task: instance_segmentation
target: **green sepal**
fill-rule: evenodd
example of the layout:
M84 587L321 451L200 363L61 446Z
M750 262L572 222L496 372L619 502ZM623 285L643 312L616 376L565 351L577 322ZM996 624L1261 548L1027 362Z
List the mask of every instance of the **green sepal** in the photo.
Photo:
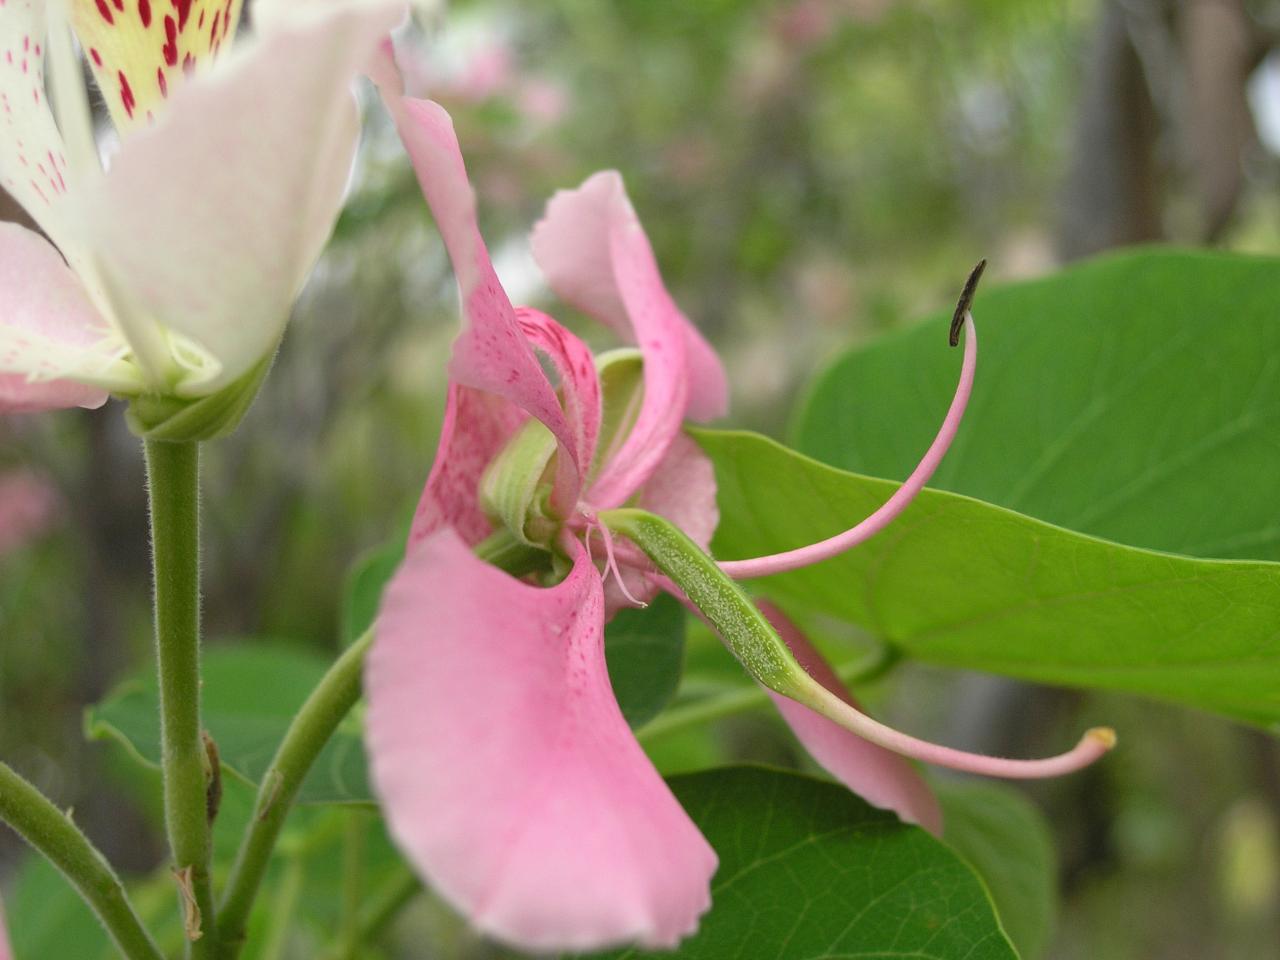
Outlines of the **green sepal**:
M609 529L628 538L646 554L704 615L749 674L764 686L786 696L808 702L812 681L776 631L739 585L727 576L713 559L676 526L660 516L641 510L628 508L603 512L598 517Z
M627 347L608 351L596 356L596 366L601 388L602 416L591 477L596 474L631 432L642 405L644 388L643 373L643 357L639 349Z
M130 401L126 414L126 420L132 432L144 440L186 442L211 440L230 434L239 424L251 406L273 361L273 355L268 355L240 378L216 393L194 399L162 395L140 395Z
M479 501L486 514L498 528L508 530L518 539L531 546L545 546L553 536L558 524L549 514L547 502L551 485L547 477L551 469L557 446L554 436L540 421L531 419L513 436L485 470L479 486Z

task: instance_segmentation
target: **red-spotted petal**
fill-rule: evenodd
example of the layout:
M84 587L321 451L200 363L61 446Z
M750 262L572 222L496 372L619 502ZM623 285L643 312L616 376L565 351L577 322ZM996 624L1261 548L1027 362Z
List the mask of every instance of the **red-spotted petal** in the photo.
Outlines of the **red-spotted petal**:
M449 253L459 285L465 324L454 344L449 370L453 381L507 398L549 427L562 449L558 495L575 503L578 485L590 462L580 461L574 434L553 388L518 322L515 311L496 274L476 221L476 203L449 114L436 103L404 97L384 88L383 97L417 173L418 179Z
M706 417L723 414L727 395L724 373L714 353L675 305L662 282L653 252L616 171L595 174L576 190L558 192L548 204L546 216L534 229L532 241L535 258L558 294L613 328L624 339L638 344L644 355L645 394L642 409L628 438L611 461L603 466L588 496L591 502L602 509L622 503L651 475L687 415Z
M358 117L350 84L387 31L401 19L401 4L353 2L317 4L316 14L263 31L221 60L210 71L172 94L170 108L152 125L128 137L107 174L84 189L84 220L106 285L121 314L155 321L191 339L207 352L207 362L195 362L179 376L175 391L184 396L204 396L240 378L276 347L300 287L328 239L343 199L358 136Z
M942 831L942 815L936 797L915 769L903 758L852 733L789 698L770 692L774 704L800 741L819 764L872 805L894 811L906 822L919 824L938 836ZM856 703L835 673L798 628L773 604L762 600L758 606L788 645L798 661L815 680L852 705Z
M709 904L709 881L717 863L714 853L678 804L627 728L612 692L604 662L601 578L574 541L575 563L567 579L551 589L526 584L477 559L453 531L444 530L411 549L383 602L366 668L367 738L375 786L394 837L423 878L482 931L530 951L587 950L634 939L648 946L670 946L692 931Z
M72 0L72 22L116 127L124 131L159 115L161 106L187 76L204 67L224 48L229 48L240 18L242 0Z
M411 546L445 526L452 527L468 545L475 545L492 532L492 525L479 504L476 494L485 468L527 418L527 414L508 400L473 388L451 384L435 459L416 512L409 539Z
M139 386L131 370L112 357L123 345L92 304L79 281L52 246L37 234L14 223L0 223L0 390L0 412L28 411L77 406L96 407L105 402L107 389L130 389Z
M44 66L47 50L46 0L7 0L0 4L0 183L69 257L76 246L69 231L69 219L64 207L70 178L63 140L55 123L45 92Z

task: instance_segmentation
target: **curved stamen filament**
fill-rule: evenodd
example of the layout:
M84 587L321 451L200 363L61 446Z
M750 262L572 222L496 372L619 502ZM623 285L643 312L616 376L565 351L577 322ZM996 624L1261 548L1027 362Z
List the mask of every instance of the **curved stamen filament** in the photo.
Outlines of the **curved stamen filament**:
M817 543L776 554L748 559L719 562L721 570L734 579L745 579L792 571L838 555L862 543L881 530L900 515L930 479L946 453L958 429L971 394L976 366L977 346L976 330L971 313L964 313L965 347L962 369L955 394L937 435L916 468L907 479L881 507L850 529Z
M599 531L603 541L606 557L606 572L612 574L622 594L630 603L639 608L645 608L649 605L635 597L628 588L621 574L616 557L612 533L606 524L597 522L596 527Z
M778 691L801 703L847 730L895 753L933 765L987 776L1011 779L1038 779L1064 775L1084 768L1107 753L1117 742L1112 728L1100 727L1089 729L1073 749L1057 756L1031 760L1010 759L972 753L928 742L896 730L868 716L806 674L802 678L793 678L791 682L795 689Z

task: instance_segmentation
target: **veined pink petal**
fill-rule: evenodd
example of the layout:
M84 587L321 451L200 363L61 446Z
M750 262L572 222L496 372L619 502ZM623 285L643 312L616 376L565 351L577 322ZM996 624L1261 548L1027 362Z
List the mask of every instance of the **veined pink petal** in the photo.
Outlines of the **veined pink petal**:
M452 527L468 545L475 545L492 532L492 525L479 505L477 491L485 468L527 418L527 414L508 400L473 388L451 384L435 459L412 524L409 540L410 547L445 526Z
M682 432L676 436L664 458L639 493L637 506L670 520L705 551L708 547L719 520L714 466L695 441ZM621 573L626 589L625 593L610 577L606 582L606 614L609 619L618 610L633 605L625 594L629 593L643 602L649 602L661 586L659 579L653 575L651 563L641 554L638 566L621 565Z
M110 380L110 364L101 347L114 336L84 292L80 282L49 243L33 231L12 223L0 223L0 376L0 412L28 411L78 406L97 407L107 400L105 389L66 379L68 375Z
M194 396L212 392L240 377L276 348L296 295L329 236L343 198L358 135L358 117L350 87L356 75L404 10L400 2L352 2L309 3L307 15L258 34L217 62L209 72L173 91L167 108L154 125L130 134L105 177L85 187L84 218L109 294L122 313L147 318L188 336L206 350L214 363L187 371L175 387L180 394Z
M12 953L7 934L4 916L3 905L0 903L0 960L13 960Z
M961 423L973 387L977 352L976 330L971 315L966 314L964 324L966 341L961 372L955 395L935 438L913 472L882 506L850 529L820 542L769 556L721 562L720 567L727 575L739 579L761 577L797 569L834 557L864 542L884 528L903 512L932 476L946 453Z
M591 350L582 340L546 314L528 307L518 307L516 311L517 322L528 341L547 357L555 368L559 377L563 411L574 442L574 469L571 475L565 476L563 463L560 467L561 475L553 493L553 502L564 517L570 516L576 504L579 491L579 476L576 465L589 465L593 461L602 417L600 384Z
M507 398L544 423L556 438L562 451L557 496L576 503L580 480L590 463L578 461L575 437L554 390L516 318L515 311L498 279L477 224L475 201L451 119L445 109L432 102L403 97L384 90L383 99L393 117L449 253L460 288L465 324L455 343L449 370L453 381ZM380 78L388 71L378 70Z
M566 543L575 553L571 574L555 588L541 588L518 581L478 559L452 531L445 530L413 547L385 595L366 669L367 739L375 785L396 842L428 882L482 931L531 951L586 950L635 939L649 946L670 946L693 930L706 907L717 858L634 740L617 707L604 663L601 579L576 540Z
M0 184L14 197L63 251L69 255L73 246L64 207L69 185L69 174L63 141L55 122L45 93L44 66L47 49L47 0L8 0L0 6Z
M857 794L875 806L896 812L904 821L921 825L937 836L942 833L942 815L937 799L917 771L903 758L852 733L793 700L769 691L774 704L800 741L817 762ZM759 608L785 641L798 661L813 678L851 705L858 706L835 673L798 628L771 602L759 601Z
M610 462L603 466L588 496L593 505L604 509L622 504L652 473L687 415L703 418L721 415L728 403L724 372L712 350L676 306L664 286L652 250L616 171L597 173L576 190L559 192L549 201L546 217L533 228L533 254L558 295L606 323L627 341L637 343L644 355L645 395L641 412L629 437Z

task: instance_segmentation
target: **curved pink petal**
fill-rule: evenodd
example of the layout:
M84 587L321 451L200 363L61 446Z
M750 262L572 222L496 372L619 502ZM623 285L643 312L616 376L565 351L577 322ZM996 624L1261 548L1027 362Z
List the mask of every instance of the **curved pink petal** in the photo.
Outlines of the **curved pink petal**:
M516 311L517 322L529 342L549 359L558 374L564 415L574 442L574 473L568 477L564 475L564 464L560 465L562 482L556 484L553 496L562 516L569 516L576 504L579 487L576 465L588 466L593 462L602 416L601 388L592 351L582 340L546 314L528 307L518 307Z
M308 3L306 12L257 36L175 91L154 125L135 130L126 138L107 175L84 186L82 213L106 288L122 314L162 324L192 339L209 353L215 364L184 372L177 392L194 396L212 392L240 377L275 349L302 284L327 241L345 193L360 127L351 85L381 39L402 17L402 4L388 1Z
M894 811L906 822L918 824L936 835L942 834L942 814L937 799L918 772L903 758L852 733L793 700L769 691L774 704L800 741L817 762L857 794L874 806ZM797 660L814 679L851 705L858 706L835 673L798 628L771 602L759 601L759 608L790 648Z
M3 905L0 903L0 960L12 960L12 951L8 939L4 916Z
M626 726L611 689L604 661L601 580L576 540L573 571L557 586L545 589L516 580L477 559L452 531L444 530L411 549L402 568L387 589L366 667L367 739L375 785L395 841L428 882L482 931L531 951L586 950L631 940L668 947L693 930L709 903L709 880L717 865L714 853L670 792Z
M456 384L451 384L437 452L411 527L409 541L410 547L445 526L452 527L467 544L475 545L492 532L492 525L478 502L477 492L484 470L527 418L527 414L509 401L485 392Z
M676 436L667 454L639 493L637 506L670 520L704 550L708 549L719 519L714 465L698 445L684 432ZM633 605L627 594L643 602L651 600L661 586L648 561L641 553L638 566L621 565L621 574L626 586L626 593L610 578L606 582L606 613L609 618L620 609Z
M507 398L544 423L555 436L563 452L562 471L573 465L573 476L562 472L561 496L576 503L578 486L590 463L578 462L574 435L554 390L517 320L516 313L497 276L477 224L475 200L450 116L436 103L404 97L384 89L382 97L392 115L447 248L459 284L465 324L453 347L450 371L452 381ZM376 74L383 79L391 71L383 69Z
M622 503L651 475L687 414L701 418L720 416L727 406L726 380L718 358L673 302L662 281L653 252L616 172L610 171L594 174L578 190L558 192L549 202L545 218L534 227L532 242L534 255L552 287L562 298L606 323L625 340L638 344L644 355L645 396L641 412L627 441L600 473L590 492L590 501L602 510Z
M13 223L0 223L0 364L0 412L30 411L78 406L95 407L106 401L106 390L64 378L69 375L107 374L110 365L101 348L114 336L88 298L79 280L48 241L30 230Z

